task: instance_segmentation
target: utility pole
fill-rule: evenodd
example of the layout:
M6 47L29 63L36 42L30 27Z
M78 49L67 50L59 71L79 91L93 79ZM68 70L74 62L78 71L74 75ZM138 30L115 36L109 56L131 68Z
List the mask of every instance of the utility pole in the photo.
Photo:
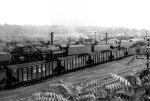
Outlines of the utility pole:
M95 33L95 43L96 41L96 31Z
M97 42L96 37L96 31L95 34L95 43L94 44L98 43Z
M108 37L108 33L106 33L106 43L107 45Z
M146 49L147 53L146 52L147 57L147 61L146 66L147 64L147 70L149 67L149 47L147 47L147 51Z
M144 37L145 40L147 40L148 34L146 30L143 32L145 32Z

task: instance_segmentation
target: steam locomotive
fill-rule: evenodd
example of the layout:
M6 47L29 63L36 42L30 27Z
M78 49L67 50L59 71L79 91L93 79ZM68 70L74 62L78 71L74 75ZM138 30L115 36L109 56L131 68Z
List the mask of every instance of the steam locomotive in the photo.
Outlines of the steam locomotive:
M7 62L9 64L15 64L20 63L31 62L45 60L53 58L69 56L73 55L82 54L90 53L91 51L91 46L77 45L57 45L55 46L47 46L49 47L43 46L22 46L24 47L19 46L14 48L10 53L2 52L0 54L0 62L6 63Z

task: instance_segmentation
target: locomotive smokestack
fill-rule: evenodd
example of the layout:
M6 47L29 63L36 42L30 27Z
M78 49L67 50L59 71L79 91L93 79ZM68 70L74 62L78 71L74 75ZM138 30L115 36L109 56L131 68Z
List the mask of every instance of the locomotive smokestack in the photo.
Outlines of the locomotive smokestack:
M53 45L53 42L54 32L52 32L50 33L51 37L51 45Z
M106 33L106 43L107 45L108 37L108 33Z

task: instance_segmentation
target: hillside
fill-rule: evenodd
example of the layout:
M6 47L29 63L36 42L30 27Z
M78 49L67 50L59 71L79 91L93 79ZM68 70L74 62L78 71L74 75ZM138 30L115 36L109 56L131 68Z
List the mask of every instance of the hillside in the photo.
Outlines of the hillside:
M86 38L90 36L90 35L94 35L95 31L98 36L104 36L107 31L108 35L108 36L121 35L133 36L140 35L146 35L147 31L146 30L142 30L130 29L118 27L119 28L106 28L94 26L72 26L54 25L51 26L45 25L38 26L34 25L13 25L3 24L5 25L0 25L0 39L3 40L7 41L16 40L20 40L28 38L35 39L42 38L48 40L49 40L49 34L50 32L54 32L55 33L55 37L64 37L65 40L67 36L68 37L84 37Z

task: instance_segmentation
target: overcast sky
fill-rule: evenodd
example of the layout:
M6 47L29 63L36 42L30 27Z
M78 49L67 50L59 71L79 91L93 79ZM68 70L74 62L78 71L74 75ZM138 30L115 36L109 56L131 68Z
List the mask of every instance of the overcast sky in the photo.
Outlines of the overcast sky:
M0 0L0 24L5 24L3 23L12 24L17 24L22 25L26 24L41 25L72 25L79 26L77 25L84 26L91 26L112 27L123 27L140 29L144 28L146 29L150 29L150 1L148 0Z

